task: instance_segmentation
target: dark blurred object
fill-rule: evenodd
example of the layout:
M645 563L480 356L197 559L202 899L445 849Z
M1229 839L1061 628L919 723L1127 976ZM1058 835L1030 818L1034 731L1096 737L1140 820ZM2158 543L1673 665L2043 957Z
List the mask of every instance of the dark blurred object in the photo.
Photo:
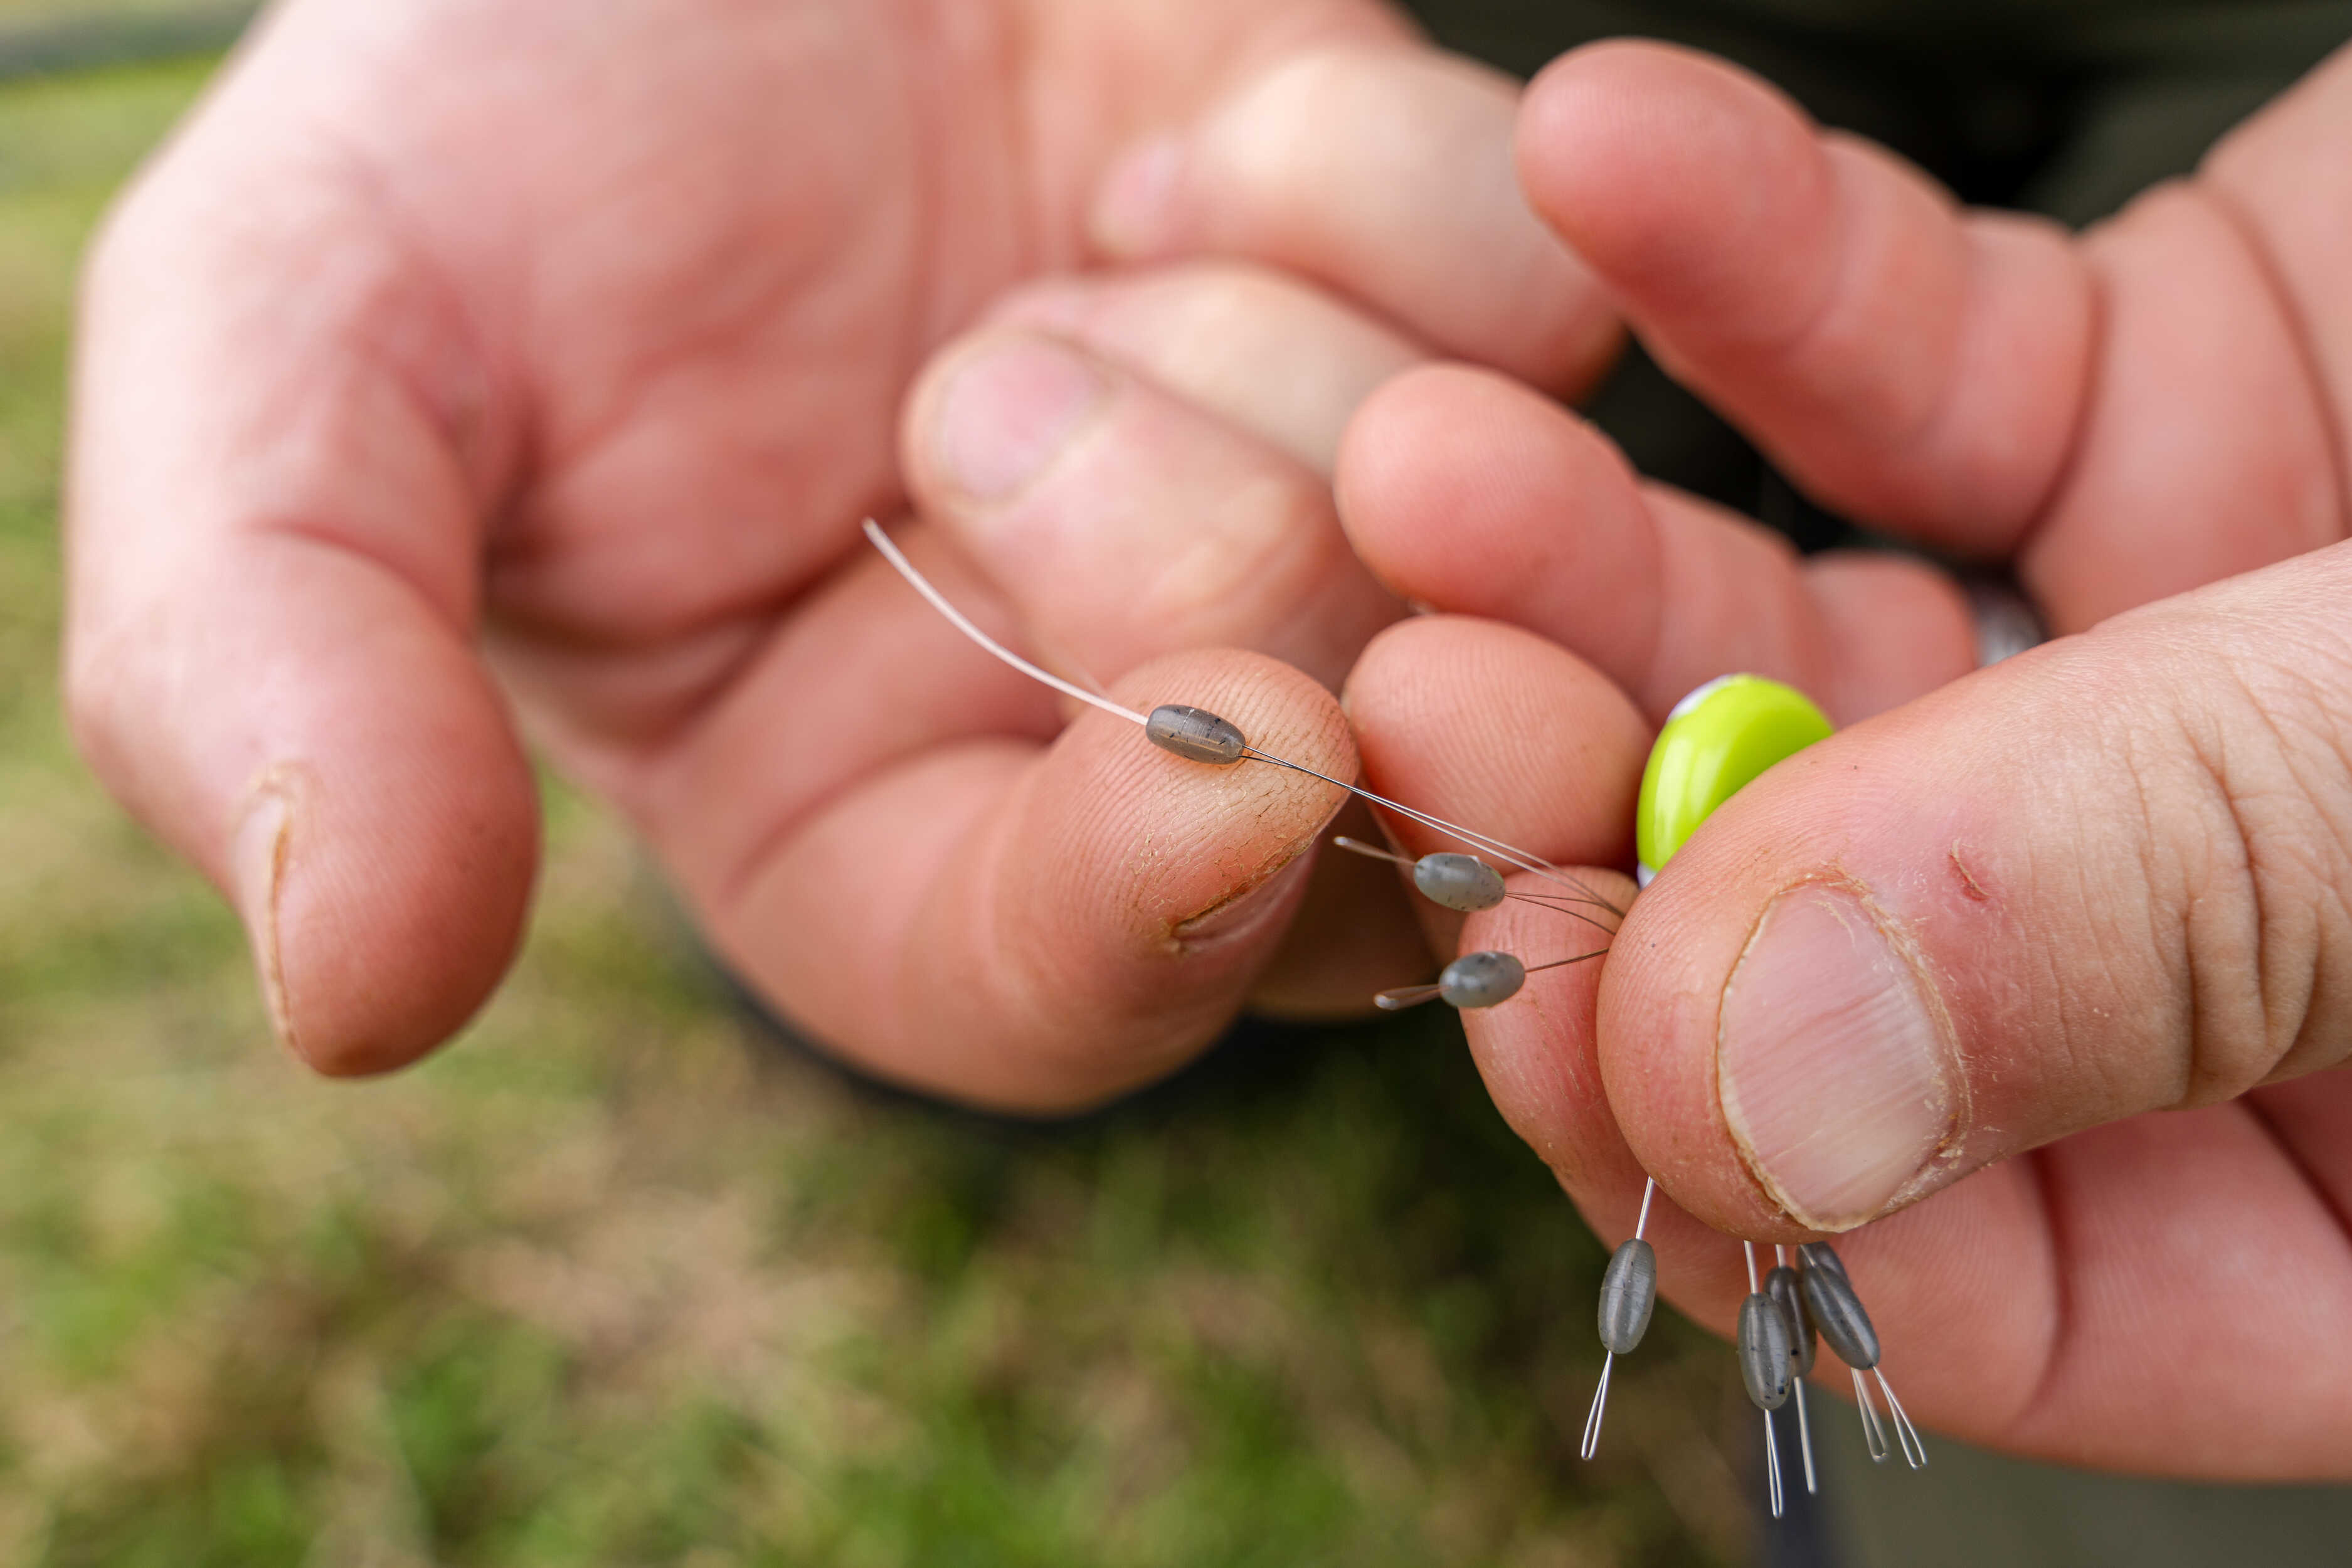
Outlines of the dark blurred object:
M0 82L218 51L236 40L258 8L249 0L226 4L201 4L174 8L63 13L0 19Z

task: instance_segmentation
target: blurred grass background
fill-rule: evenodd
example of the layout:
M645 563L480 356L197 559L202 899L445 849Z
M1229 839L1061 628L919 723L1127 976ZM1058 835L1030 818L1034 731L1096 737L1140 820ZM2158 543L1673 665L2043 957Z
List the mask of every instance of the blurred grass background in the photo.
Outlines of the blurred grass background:
M356 1088L312 1081L270 1047L231 915L107 803L71 755L55 699L61 382L76 256L110 193L201 88L208 60L25 76L0 85L0 1563L61 1565L1012 1564L1676 1564L1744 1557L1748 1490L1727 1459L1752 1434L1720 1348L1667 1321L1620 1377L1603 1460L1573 1458L1598 1362L1591 1313L1601 1254L1540 1168L1499 1125L1446 1018L1325 1036L1255 1035L1146 1100L1071 1129L1012 1130L870 1092L760 1040L692 956L622 831L593 805L551 785L550 850L534 933L513 980L466 1040L418 1072ZM89 8L0 0L0 36Z

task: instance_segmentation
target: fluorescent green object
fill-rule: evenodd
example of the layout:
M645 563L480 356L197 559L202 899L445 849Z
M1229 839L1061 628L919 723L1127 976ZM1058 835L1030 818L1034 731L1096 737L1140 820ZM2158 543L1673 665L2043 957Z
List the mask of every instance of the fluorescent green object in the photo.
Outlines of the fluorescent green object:
M1644 886L1717 807L1770 766L1833 732L1829 721L1811 700L1790 687L1754 675L1738 674L1717 678L1689 694L1673 709L1650 753L1640 789L1636 820L1640 880Z

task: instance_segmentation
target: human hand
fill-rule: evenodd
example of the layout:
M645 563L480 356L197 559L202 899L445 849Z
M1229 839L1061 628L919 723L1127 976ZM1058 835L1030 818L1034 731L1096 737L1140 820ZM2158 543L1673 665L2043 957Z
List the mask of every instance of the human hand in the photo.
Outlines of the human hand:
M1414 620L1377 638L1349 680L1348 703L1373 786L1550 855L1580 853L1597 807L1550 787L1530 755L1624 721L1593 672L1617 682L1651 719L1701 679L1744 668L1806 685L1853 727L1793 759L1722 807L1635 903L1605 963L1533 976L1521 1001L1465 1020L1497 1102L1605 1232L1630 1231L1645 1170L1688 1212L1652 1220L1664 1283L1702 1319L1727 1324L1746 1281L1726 1234L1783 1240L1876 1222L1843 1243L1915 1415L1970 1440L2058 1459L2210 1477L2344 1476L2352 1466L2351 1076L2331 1071L2352 1049L2352 621L2345 465L2351 404L2352 54L2342 55L2221 145L2200 172L2080 238L2017 216L1960 213L1885 153L1815 131L1768 88L1698 56L1623 44L1568 56L1533 86L1520 128L1521 169L1534 204L1604 279L1647 344L1828 505L1919 542L2013 564L2062 640L1974 675L1958 594L1923 567L1893 562L1797 563L1757 530L1635 478L1594 433L1544 400L1484 373L1431 368L1392 382L1359 414L1339 464L1343 518L1365 556L1397 592L1486 620ZM1543 960L1581 939L1552 912L1509 906L1474 920L1465 941Z
M1119 152L1223 103L1229 118L1324 108L1284 154L1515 237L1486 259L1551 302L1543 320L1445 310L1411 340L1270 278L1198 275L1164 314L1246 293L1226 320L1085 351L1106 395L1091 442L1173 468L1169 489L1132 499L1101 581L1047 584L1095 601L1239 574L1259 590L1106 639L1039 616L1046 640L1132 698L1214 704L1300 760L1351 772L1345 726L1315 682L1263 658L1181 653L1206 639L1273 650L1334 679L1392 605L1348 559L1314 468L1369 377L1431 347L1561 385L1592 374L1612 332L1583 277L1523 211L1500 145L1510 90L1431 54L1364 0L800 4L297 0L273 16L114 217L89 268L71 469L70 705L85 752L127 804L230 893L247 921L280 1037L331 1074L397 1067L453 1032L497 981L516 940L536 856L535 792L508 703L561 765L630 815L728 962L791 1017L878 1072L975 1100L1038 1110L1079 1104L1159 1072L1213 1037L1269 971L1333 792L1294 775L1207 776L1082 721L1066 733L1044 696L966 648L856 542L857 519L900 506L899 405L924 359L1010 286L1086 261L1095 184ZM944 522L1099 514L1101 473L1070 462L1003 509L982 505L1006 427L933 431L936 398L908 426L915 487ZM1420 320L1433 280L1374 241L1399 214L1350 208L1352 229L1255 220L1329 288ZM1365 113L1416 105L1415 124L1469 117L1495 149L1486 178L1465 183L1459 160L1359 134ZM1019 607L919 525L908 543L978 615L1007 623ZM1320 378L1234 377L1267 333ZM1244 502L1211 550L1177 528L1209 494ZM1034 353L1008 373L1038 398L1087 379ZM934 436L977 467L958 488L929 449Z

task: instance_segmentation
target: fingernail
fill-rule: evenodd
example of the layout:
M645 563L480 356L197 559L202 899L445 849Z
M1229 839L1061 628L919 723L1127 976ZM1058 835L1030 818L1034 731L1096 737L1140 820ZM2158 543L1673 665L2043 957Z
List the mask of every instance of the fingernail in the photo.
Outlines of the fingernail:
M1272 875L1248 889L1176 924L1172 935L1184 949L1192 950L1245 938L1284 913L1300 892L1313 864L1313 857L1301 852Z
M1180 195L1187 159L1181 140L1171 134L1150 139L1117 159L1100 184L1090 216L1090 234L1097 246L1114 257L1132 260L1156 257L1171 246L1175 238Z
M1880 1214L1935 1157L1953 1131L1956 1064L1924 977L1903 957L1864 900L1845 887L1810 885L1782 892L1769 908L1723 992L1718 1040L1718 1091L1728 1125L1763 1184L1793 1219L1824 1232L1848 1229Z
M279 913L291 847L293 809L292 783L283 771L273 769L256 783L231 841L231 868L239 910L245 921L271 1026L281 1046L299 1058L281 957Z
M941 395L934 428L934 452L948 480L974 500L988 502L1005 500L1027 486L1064 449L1106 396L1109 384L1096 368L1070 350L1041 339L1012 338L982 351L955 372Z

